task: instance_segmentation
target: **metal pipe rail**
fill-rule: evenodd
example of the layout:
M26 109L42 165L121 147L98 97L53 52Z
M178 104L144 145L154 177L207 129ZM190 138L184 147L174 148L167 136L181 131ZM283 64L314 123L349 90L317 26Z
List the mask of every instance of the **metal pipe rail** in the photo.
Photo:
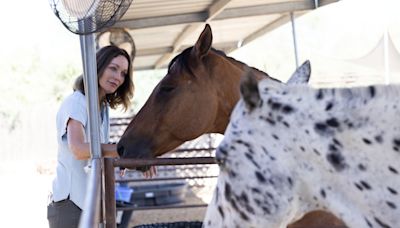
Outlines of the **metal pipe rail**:
M212 164L216 164L215 159L214 157L195 157L191 158L164 158L142 159L114 159L113 163L115 167L121 167L133 169L139 167L147 166L160 165L191 165Z
M167 158L145 159L126 159L104 158L104 164L105 198L105 228L116 228L116 211L115 188L115 177L114 168L117 167L131 168L131 169L143 166L166 165L189 165L212 164L216 164L215 157L197 157L193 158ZM191 207L202 206L206 206L202 204L197 205L191 205ZM175 206L179 208L189 207L187 206ZM146 209L155 209L150 207Z
M205 207L209 205L207 204L192 204L190 205L173 205L155 206L126 206L122 208L120 208L121 211L134 210L146 210L163 209L169 209L176 208L174 209L183 208L190 208L201 207Z
M79 225L80 228L89 228L98 227L100 219L101 213L100 214L101 202L100 198L101 196L101 181L102 175L101 170L101 160L102 159L98 158L91 161L91 170L87 189L87 193L84 206L84 210L83 210Z
M208 176L191 176L185 177L187 176L177 177L170 177L160 178L156 178L150 179L155 182L158 181L169 181L176 180L191 179L195 178L196 179L203 179L212 178L216 178L219 176L215 175L210 175ZM143 179L137 179L129 178L131 179L127 179L115 180L115 182L125 183L126 182L143 182ZM150 181L150 180L147 180L145 181Z

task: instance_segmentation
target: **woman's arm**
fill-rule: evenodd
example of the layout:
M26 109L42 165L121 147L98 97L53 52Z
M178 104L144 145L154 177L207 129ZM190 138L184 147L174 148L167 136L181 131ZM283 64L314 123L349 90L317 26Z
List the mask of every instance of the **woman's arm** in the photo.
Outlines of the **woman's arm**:
M84 141L85 136L84 127L80 122L73 119L69 119L67 126L67 132L68 144L70 149L74 155L77 160L86 160L90 158L90 145ZM103 157L118 157L117 148L117 144L101 144L101 148ZM157 175L157 171L155 166L151 166L149 170L146 171L142 174L147 178L151 178ZM123 176L124 171L121 175Z
M77 160L86 160L90 158L90 145L84 141L85 137L84 126L78 121L73 119L69 119L67 126L67 134L68 144L69 148ZM101 148L103 157L118 157L117 149L115 144L101 144Z

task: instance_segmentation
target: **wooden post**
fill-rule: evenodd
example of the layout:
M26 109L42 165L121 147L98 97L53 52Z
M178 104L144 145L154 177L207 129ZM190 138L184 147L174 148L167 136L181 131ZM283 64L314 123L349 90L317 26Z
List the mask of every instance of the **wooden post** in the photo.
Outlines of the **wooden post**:
M105 190L105 210L106 228L116 228L116 209L115 188L115 182L114 163L114 159L112 158L104 158L104 168Z

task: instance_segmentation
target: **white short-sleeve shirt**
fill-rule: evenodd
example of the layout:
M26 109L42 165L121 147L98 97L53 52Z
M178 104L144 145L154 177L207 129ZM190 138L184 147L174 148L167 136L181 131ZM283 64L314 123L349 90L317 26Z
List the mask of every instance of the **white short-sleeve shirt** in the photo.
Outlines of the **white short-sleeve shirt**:
M53 199L56 202L65 199L69 196L70 200L74 202L79 207L83 210L88 175L83 168L88 164L88 160L77 160L69 149L67 138L67 124L69 119L73 119L82 123L85 131L85 141L89 143L89 137L88 118L86 98L81 92L75 91L64 100L59 109L56 117L57 135L58 149L56 175L52 185ZM101 143L108 143L109 137L109 119L108 106L103 106L100 115L101 124L100 127L100 139Z

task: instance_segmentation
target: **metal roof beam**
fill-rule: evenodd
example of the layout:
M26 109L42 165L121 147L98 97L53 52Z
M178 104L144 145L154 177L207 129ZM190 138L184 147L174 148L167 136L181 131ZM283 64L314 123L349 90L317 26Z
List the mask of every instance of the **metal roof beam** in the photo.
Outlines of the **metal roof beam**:
M168 61L174 56L176 55L178 51L181 47L185 39L195 31L201 26L203 26L203 23L192 23L186 27L182 33L180 33L176 40L174 42L172 51L164 54L155 64L155 69L160 68ZM208 22L210 21L223 11L231 0L219 0L214 4L209 7L207 19L204 21Z
M185 14L166 16L154 17L150 18L146 18L127 20L123 20L116 22L114 26L112 27L121 27L131 29L141 29L154 27L158 27L172 25L191 23L200 22L204 22L207 18L208 15L207 12L197 12L195 13Z
M207 22L211 21L212 20L222 12L232 0L219 0L219 1L212 5L208 10L208 17L206 21Z
M290 21L290 14L284 14L284 15L280 17L256 31L251 34L243 39L242 41L238 41L238 43L241 42L241 45L232 45L228 50L227 48L226 53L230 53L243 46L246 45L251 42L269 32L281 26L289 21ZM301 13L297 13L295 16L296 18L301 16L305 13L302 12Z
M245 7L235 8L228 9L222 12L219 16L214 19L217 20L221 20L235 18L255 16L262 15L274 14L278 14L290 12L310 10L315 8L316 6L314 2L315 1L306 0L302 1L297 1L277 3ZM336 2L339 0L321 0L318 5L319 7L330 3Z
M282 13L293 11L299 11L315 9L316 6L314 2L309 0L269 4L247 7L241 7L228 9L224 9L229 2L230 1L221 0L212 6L211 6L208 11L198 12L195 13L156 17L117 21L113 27L122 27L130 29L140 29L153 27L173 25L191 23L202 22L202 23L210 21L209 18L213 20L223 20L244 17L257 16ZM318 7L339 1L340 0L320 0Z
M155 64L155 68L160 68L164 63L170 59L178 52L182 45L183 41L199 27L201 23L197 23L193 24L187 25L183 32L179 34L179 35L174 42L173 47L171 51L164 54Z
M152 65L148 65L150 66L135 66L134 69L135 71L150 70L154 70L154 66Z
M137 50L137 54L136 57L143 57L153 55L161 55L166 53L167 52L171 52L173 49L174 48L170 46L168 47L152 48ZM221 43L213 44L213 47L217 49L221 50L225 52L231 48L233 46L237 44L237 42L225 42ZM181 46L180 49L177 50L177 52L180 52L189 47L193 45L187 46L189 45L183 45L185 46Z
M174 49L171 47L161 47L157 48L153 48L143 49L138 49L136 52L136 57L148 56L153 55L157 55L162 54L168 52L170 52Z
M170 47L164 47L166 48L161 48L145 49L137 52L136 58L144 57L152 55L162 55L166 53L166 50L171 50L174 48ZM225 42L221 43L213 44L213 47L219 50L223 51L227 53L230 49L238 43L236 42ZM135 71L156 69L155 65L147 65L145 66L135 66ZM180 52L189 47L190 46L184 45L186 46L181 46L181 48L176 52ZM166 67L167 66L164 61L164 64L159 66L158 68L161 69Z

